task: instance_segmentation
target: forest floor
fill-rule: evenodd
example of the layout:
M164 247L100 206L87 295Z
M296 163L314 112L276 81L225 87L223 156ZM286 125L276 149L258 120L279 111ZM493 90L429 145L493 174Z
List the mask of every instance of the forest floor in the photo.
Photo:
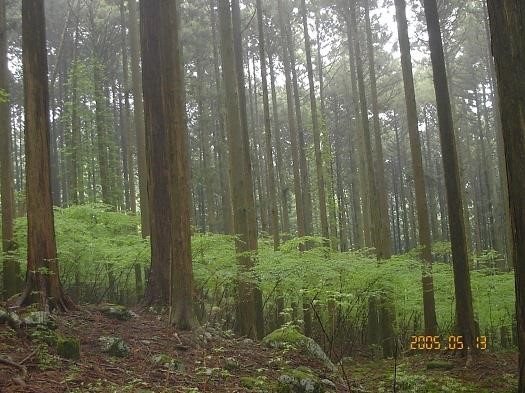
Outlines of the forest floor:
M162 392L272 392L264 387L267 383L277 382L285 369L309 368L321 379L328 379L334 382L336 392L393 392L394 360L353 359L346 362L344 367L346 378L337 377L320 363L296 351L270 349L250 340L232 337L215 330L187 333L176 332L157 314L138 310L130 320L119 320L108 317L95 307L83 306L72 312L59 316L56 321L58 335L79 338L81 350L80 360L68 360L57 356L56 345L47 345L45 331L26 328L17 331L6 325L0 323L0 357L23 365L28 374L12 366L0 363L0 393L28 392L135 392L139 393ZM428 355L407 356L397 362L396 380L397 392L442 392L511 393L516 382L517 356L513 353L485 354L465 367L465 360L456 358L448 359L454 366L449 370L427 370ZM123 339L129 352L126 357L114 357L102 351L100 338L109 336Z

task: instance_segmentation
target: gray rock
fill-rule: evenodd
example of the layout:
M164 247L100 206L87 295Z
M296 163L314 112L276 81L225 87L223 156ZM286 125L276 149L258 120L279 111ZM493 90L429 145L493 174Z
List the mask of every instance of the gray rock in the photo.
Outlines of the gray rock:
M335 383L330 380L325 378L326 379L321 379L321 381L320 382L325 386L330 389L336 389L336 387Z
M300 368L285 371L278 379L278 382L281 387L281 391L300 393L324 393L325 391L324 387L319 378L309 369L305 367L298 367Z
M185 372L185 367L181 360L173 358L168 355L164 354L157 354L159 355L154 355L151 359L153 363L157 365L165 368L171 371L178 372Z
M103 336L98 339L102 346L102 351L116 357L125 357L129 355L131 351L131 348L122 338L118 337L107 336Z
M23 317L21 322L28 327L36 327L43 326L50 329L54 329L57 327L53 317L49 312L43 311L34 311L27 314Z
M129 310L125 307L120 305L108 305L101 308L101 312L105 315L111 318L123 321L129 320L138 315Z
M263 343L269 347L274 348L284 348L291 347L300 350L311 357L321 361L326 367L332 371L337 369L322 349L314 340L301 334L294 326L286 326L272 332L263 339Z

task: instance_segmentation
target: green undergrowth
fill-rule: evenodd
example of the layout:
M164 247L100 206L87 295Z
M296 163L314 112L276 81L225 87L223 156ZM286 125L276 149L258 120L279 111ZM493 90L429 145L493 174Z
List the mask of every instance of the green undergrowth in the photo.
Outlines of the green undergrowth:
M278 251L274 251L269 237L260 239L256 267L252 272L239 274L235 263L234 236L195 233L192 241L194 272L202 313L199 317L219 322L231 319L231 312L235 297L235 284L237 279L254 282L262 288L264 299L268 299L266 311L275 315L275 300L281 295L285 300L284 318L288 323L301 318L301 313L295 316L291 306L307 298L323 322L327 320L329 306L336 309L350 320L357 320L365 314L368 298L373 295L386 294L394 301L397 331L404 336L421 333L422 326L421 264L415 252L396 256L387 262L377 263L370 249L336 253L323 246L322 238L293 238L283 243ZM79 302L91 302L107 300L124 303L135 301L135 276L138 266L143 276L149 265L150 254L149 240L140 237L140 217L112 211L105 205L84 205L54 210L62 282L71 293L77 293ZM477 264L483 268L473 270L471 276L475 310L481 333L496 337L498 327L506 325L511 332L514 296L514 283L512 273L500 273L486 264ZM436 262L433 267L436 308L441 335L454 334L454 295L452 267L450 263L440 262L449 251L448 243L438 243L436 247ZM16 241L19 247L16 257L24 264L26 252L26 219L18 219L16 226ZM104 293L108 296L113 292L108 290L110 275L115 280L114 299L103 299ZM316 247L306 252L298 252L299 245L307 241Z

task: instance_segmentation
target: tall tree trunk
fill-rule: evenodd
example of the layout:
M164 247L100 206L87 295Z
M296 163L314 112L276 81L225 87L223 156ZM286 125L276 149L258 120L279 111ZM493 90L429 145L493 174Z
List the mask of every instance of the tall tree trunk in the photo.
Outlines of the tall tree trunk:
M239 102L244 159L244 175L249 184L253 184L252 176L252 166L250 152L250 144L248 128L244 71L243 58L241 22L240 7L239 0L231 0L232 29L235 60L235 64ZM245 193L248 223L249 246L252 253L257 253L257 225L255 204L253 187L245 187ZM253 290L255 312L256 324L256 334L260 339L264 334L264 326L262 293L258 286L254 285Z
M216 12L214 8L215 0L210 0L210 18L213 40L213 57L217 107L216 111L218 116L217 125L218 130L217 141L217 154L219 163L219 167L221 187L222 211L223 232L229 234L233 234L233 223L231 199L231 195L229 174L227 162L228 160L227 144L225 130L225 98L222 90L219 66L219 54L216 30L217 30Z
M519 367L518 393L525 393L525 236L525 185L523 156L525 156L525 82L523 78L525 71L525 40L523 33L525 26L525 3L517 0L504 0L498 1L488 0L488 9L490 18L492 42L492 49L495 60L498 88L503 139L504 144L509 196L511 232L513 241L511 253L515 274L516 304L516 316L518 328Z
M266 144L265 149L268 178L269 198L271 217L271 231L273 239L274 250L278 250L280 241L279 232L279 221L276 191L276 185L274 171L274 165L272 143L272 137L268 90L266 56L265 49L264 28L263 15L262 0L256 0L258 27L259 41L259 53L261 74L264 118Z
M371 207L369 198L366 196L370 194L368 188L368 184L366 176L367 168L365 153L363 131L363 126L360 119L359 94L356 73L356 59L353 40L353 35L351 18L348 4L345 5L344 12L346 21L347 42L349 57L351 92L351 106L353 118L352 127L354 134L354 138L350 138L357 143L350 143L358 158L356 163L352 158L354 154L351 155L351 161L354 161L353 170L358 173L358 187L353 188L355 193L353 204L357 207L355 214L357 219L353 221L358 224L362 222L362 226L358 225L354 225L356 233L356 242L359 247L371 247L370 210Z
M364 0L367 41L367 47L369 67L369 76L371 88L371 92L373 119L375 147L375 154L376 152L375 163L376 185L378 193L379 205L379 234L381 241L381 249L382 259L386 259L390 258L392 252L391 248L390 223L388 212L388 205L384 166L384 161L381 132L377 86L377 82L375 66L375 59L372 30L370 21L369 0Z
M149 225L149 208L147 184L148 182L148 171L146 163L146 146L144 116L144 106L142 98L142 80L140 66L140 38L137 11L137 4L136 0L128 0L129 16L129 25L131 56L131 69L133 93L134 115L134 123L137 152L137 159L139 186L141 222L141 232L143 237L148 236L150 232Z
M170 191L171 187L168 146L169 140L166 125L167 121L163 106L164 102L163 97L160 93L163 88L161 57L161 44L159 40L159 28L158 23L161 13L160 6L157 0L153 6L140 1L142 63L143 69L142 76L144 103L146 155L148 174L147 179L148 201L151 253L151 267L145 297L146 304L168 304L170 297L170 272L172 253L172 237L171 232L172 228Z
M252 251L250 244L250 216L247 194L251 193L253 203L253 193L251 177L246 177L246 157L245 144L241 116L242 111L240 107L239 90L244 90L244 85L238 89L237 84L239 80L237 74L234 45L231 8L229 0L219 0L219 18L222 65L224 84L226 95L226 115L229 150L231 192L233 211L234 234L237 236L236 243L237 258L243 274L239 277L237 291L237 330L239 334L253 337L257 335L255 307L255 300L253 286L242 276L249 273L253 266L253 260L251 256L246 254Z
M1 205L2 228L3 274L3 298L7 299L18 292L20 267L18 262L8 254L14 251L16 246L14 242L14 228L15 206L14 193L13 170L11 148L12 139L11 135L10 110L10 105L8 100L4 101L0 101L0 183ZM0 0L0 89L4 92L9 92L9 76L7 50L6 0Z
M368 117L368 111L364 81L364 76L358 32L356 13L356 0L349 0L350 16L350 27L351 25L355 57L359 97L364 153L365 158L366 176L368 184L368 192L367 199L370 199L370 208L367 213L370 217L370 228L372 244L376 249L376 254L378 259L388 259L390 256L390 250L387 251L386 243L381 234L381 212L377 190L376 177L374 169L369 122Z
M136 213L136 199L135 182L134 159L134 145L132 142L134 138L133 128L132 128L130 123L131 115L130 117L129 82L129 74L127 35L126 29L127 27L124 0L121 0L120 6L121 26L122 56L122 73L123 71L122 83L124 106L123 124L121 126L123 132L126 136L128 142L127 147L127 153L124 159L126 161L128 170L128 182L129 208L131 212Z
M164 113L163 117L168 135L168 148L171 206L171 221L172 225L171 238L170 305L170 322L177 328L183 330L190 330L197 326L193 308L193 278L191 244L191 229L190 172L188 142L188 132L186 122L183 69L182 53L179 38L180 20L178 14L179 10L176 2L158 0L147 6L160 11L156 18L146 19L145 24L159 25L160 55L161 73L160 77L163 82L161 89Z
M286 32L285 23L286 23L284 7L281 0L278 0L279 20L282 41L281 45L283 54L282 59L284 68L287 103L288 125L290 135L291 153L292 157L293 177L297 226L297 236L301 237L305 236L304 208L301 183L299 151L299 141L297 127L294 110L294 101L292 84L290 66L290 58L286 38L285 40Z
M282 230L285 234L289 234L290 230L288 202L288 192L289 192L286 175L286 171L284 168L282 146L281 134L278 111L277 97L275 83L275 73L274 69L273 56L269 54L270 81L271 82L272 107L274 128L275 152L277 167L277 171L279 182L279 188L281 207Z
M326 195L324 175L324 168L321 150L321 141L320 128L317 107L314 78L312 62L311 45L308 29L308 18L306 4L306 0L301 0L301 7L303 30L305 45L306 58L309 87L310 101L312 121L314 149L316 166L318 195L321 230L321 234L327 242L330 238L326 201Z
M108 159L108 149L109 139L106 134L105 113L107 100L106 102L103 86L104 65L97 59L96 59L93 66L93 76L95 95L96 128L97 130L97 149L100 180L102 196L102 202L108 205L114 205L114 200L111 194L111 190Z
M412 66L406 12L406 5L405 0L395 0L398 33L401 55L401 62L403 77L409 137L412 156L412 163L414 176L415 194L420 247L423 261L422 278L425 334L433 336L437 334L437 324L433 284L432 269L431 238L423 166L420 137L419 138L418 122Z
M475 329L467 246L461 187L460 182L459 168L451 106L447 78L437 3L436 0L424 0L424 7L428 33L437 105L442 156L444 169L452 252L456 303L456 316L458 328L458 333L464 337L466 345L473 349L475 348Z
M40 306L45 310L59 309L66 311L74 305L63 291L60 280L55 237L53 207L50 174L50 149L49 98L44 6L43 2L22 0L23 77L24 83L26 178L28 242L27 257L26 287L16 302L18 306L35 301L32 296L36 290Z

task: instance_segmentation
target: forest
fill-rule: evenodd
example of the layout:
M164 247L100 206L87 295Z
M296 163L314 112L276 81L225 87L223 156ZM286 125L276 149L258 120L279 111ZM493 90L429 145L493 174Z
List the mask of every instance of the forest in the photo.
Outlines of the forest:
M2 241L0 279L0 392L97 392L438 393L525 393L525 1L515 0L0 0L0 209Z

